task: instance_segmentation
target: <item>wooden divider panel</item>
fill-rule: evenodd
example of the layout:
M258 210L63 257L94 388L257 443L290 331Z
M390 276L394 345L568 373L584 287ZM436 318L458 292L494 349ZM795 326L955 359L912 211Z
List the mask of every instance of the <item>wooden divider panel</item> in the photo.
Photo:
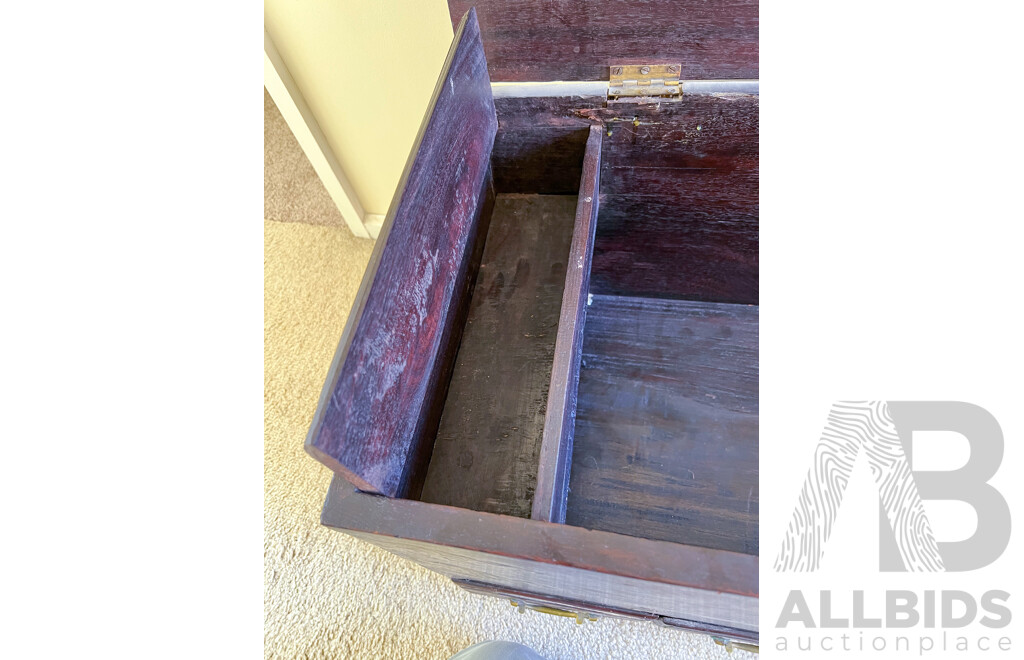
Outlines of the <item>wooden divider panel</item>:
M553 522L564 522L577 400L577 392L593 250L598 211L598 197L603 129L595 125L590 128L584 160L572 242L570 250L551 377L535 495L531 518Z

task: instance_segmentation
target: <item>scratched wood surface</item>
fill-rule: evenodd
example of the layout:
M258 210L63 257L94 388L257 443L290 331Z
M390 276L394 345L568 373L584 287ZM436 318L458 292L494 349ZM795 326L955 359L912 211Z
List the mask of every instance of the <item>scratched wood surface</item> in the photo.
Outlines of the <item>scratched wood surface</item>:
M308 452L358 487L391 496L417 493L440 412L477 259L493 193L489 161L497 124L476 15L471 11L460 24L409 162L385 222L331 368L305 445Z
M758 307L754 306L595 295L587 313L566 524L755 555L758 551Z
M608 80L608 62L613 59L641 62L670 61L683 64L683 79L758 79L758 0L604 0L585 2L538 2L534 0L448 0L454 25L472 5L478 8L491 78L496 81Z
M557 335L537 477L537 486L531 515L533 519L557 522L564 521L577 401L577 391L588 295L592 254L599 205L598 198L601 152L603 134L600 126L592 126L589 132L579 192Z
M529 518L535 490L562 300L577 205L577 196L535 195L498 195L496 201L463 335L421 496L422 501Z

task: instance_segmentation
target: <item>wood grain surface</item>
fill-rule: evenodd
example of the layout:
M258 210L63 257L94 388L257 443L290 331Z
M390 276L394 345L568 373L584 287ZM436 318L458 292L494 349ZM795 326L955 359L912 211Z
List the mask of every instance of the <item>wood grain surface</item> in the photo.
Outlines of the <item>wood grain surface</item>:
M553 361L577 204L576 196L532 195L498 195L496 201L463 335L420 499L424 501L529 518L536 484Z
M595 295L587 314L566 524L755 555L758 549L758 307L752 306Z
M497 124L476 15L471 11L460 24L406 169L378 241L323 390L306 443L306 451L362 489L397 497L418 491L439 417L474 270L492 195L489 161Z
M706 199L693 206L635 196L606 196L602 198L591 280L592 292L628 296L681 298L704 301L755 304L759 301L759 230L756 216L741 210L725 210L700 206Z
M499 125L492 156L496 192L554 194L576 194L579 189L583 158L590 127L595 122L591 119L578 116L574 111L580 107L593 107L604 103L604 97L576 98L570 104L557 97L532 97L528 98L497 98L495 102Z
M684 95L682 102L655 106L618 104L605 108L600 97L503 98L496 100L500 128L493 155L497 188L504 191L552 193L574 191L582 171L582 151L588 125L595 124L604 127L599 217L591 284L593 292L619 295L665 297L748 304L758 303L759 186L759 96L747 94L703 95Z
M371 542L396 551L407 542L422 549L423 558L413 560L449 576L475 580L629 610L654 612L662 615L734 626L746 630L757 630L758 558L750 555L626 536L619 534L404 499L389 498L358 491L338 475L331 483L320 520L324 525L350 533L375 535ZM459 549L483 555L471 563L450 562L450 549ZM667 598L665 607L652 607L653 600L641 600L658 589ZM516 573L516 567L536 567L537 573ZM608 589L624 589L623 599L614 598ZM511 570L516 580L501 579ZM681 592L662 587L689 587ZM487 578L490 563L497 569Z
M758 604L755 598L654 582L647 582L624 576L586 571L572 567L525 559L501 553L487 553L446 545L436 545L416 540L349 531L352 535L449 577L477 581L489 581L513 590L537 592L557 585L559 597L602 605L607 609L664 616L731 628L748 638L757 639L758 623Z
M358 531L474 550L585 570L732 594L758 596L758 558L750 555L683 544L638 538L610 532L471 510L407 499L389 498L359 491L339 475L330 484L321 517L323 525L347 531Z
M537 488L533 502L532 517L539 520L563 522L571 461L579 373L589 287L591 264L599 204L601 150L603 135L601 126L592 126L589 132L577 205L555 348L537 477Z
M601 0L593 2L537 2L533 0L448 0L454 25L472 5L478 9L491 78L496 81L548 81L607 80L609 60L623 60L644 63L666 61L681 64L683 79L758 79L758 0Z
M595 243L592 292L631 296L651 296L749 304L758 303L759 196L758 95L686 95L680 103L646 106L581 109L576 114L602 122L607 130L603 152L601 211Z

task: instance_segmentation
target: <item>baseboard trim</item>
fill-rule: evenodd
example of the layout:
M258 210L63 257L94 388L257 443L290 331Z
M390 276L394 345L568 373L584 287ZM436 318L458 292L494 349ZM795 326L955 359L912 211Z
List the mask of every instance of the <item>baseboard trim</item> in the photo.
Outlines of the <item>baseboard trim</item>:
M357 237L376 237L380 227L371 232L367 227L367 221L374 222L379 216L366 213L339 162L268 33L265 28L264 73L265 86L306 156L334 202L346 224Z
M385 219L385 215L366 213L363 218L363 223L366 229L369 234L370 238L376 239L379 235L381 229Z

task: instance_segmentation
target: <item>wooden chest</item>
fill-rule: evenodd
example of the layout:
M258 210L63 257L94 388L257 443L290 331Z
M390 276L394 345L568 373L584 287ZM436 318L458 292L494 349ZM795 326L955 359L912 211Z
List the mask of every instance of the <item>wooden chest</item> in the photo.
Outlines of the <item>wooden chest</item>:
M328 375L306 443L307 451L335 471L321 521L449 576L464 587L552 611L638 617L756 645L758 625L758 164L757 3L744 0L567 3L479 0L477 10L451 0L456 36Z

